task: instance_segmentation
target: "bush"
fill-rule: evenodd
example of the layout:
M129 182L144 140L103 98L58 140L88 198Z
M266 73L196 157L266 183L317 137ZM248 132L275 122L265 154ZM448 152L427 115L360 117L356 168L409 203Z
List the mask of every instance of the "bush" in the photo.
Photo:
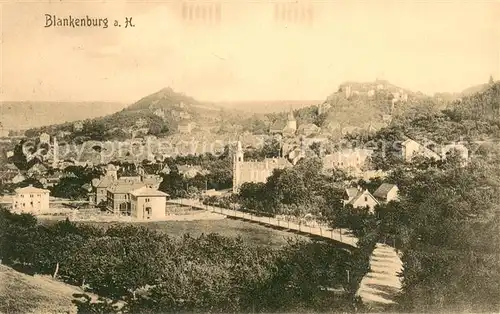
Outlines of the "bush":
M33 220L27 216L13 215L3 211L1 217L5 227L2 232L1 251L10 263L31 266L36 273L53 275L66 282L83 286L103 297L95 303L86 298L78 302L79 313L107 313L119 311L115 308L118 301L125 301L125 306L120 310L124 313L193 312L279 312L296 310L341 311L354 306L356 301L352 294L337 295L325 289L343 287L349 291L346 275L346 269L356 276L366 269L364 260L368 253L363 250L353 255L356 261L359 255L360 265L350 262L351 257L346 251L338 249L326 242L307 242L295 240L280 248L256 247L243 242L241 238L229 238L214 234L193 237L186 235L180 238L171 238L161 233L144 228L127 225L110 226L107 230L75 224L67 220L48 226L33 225Z

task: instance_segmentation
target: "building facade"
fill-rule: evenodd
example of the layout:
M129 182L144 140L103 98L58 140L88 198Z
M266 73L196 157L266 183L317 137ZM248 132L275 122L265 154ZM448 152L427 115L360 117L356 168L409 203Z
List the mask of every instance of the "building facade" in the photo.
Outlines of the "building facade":
M168 194L162 192L157 190L146 187L143 187L130 192L130 198L131 216L138 219L160 219L165 217L166 211L166 199Z
M134 190L141 188L146 186L142 182L138 182L123 180L119 180L107 189L107 198L106 202L108 211L116 214L129 215L131 211L130 204L130 197L129 193Z
M355 188L346 188L344 195L344 205L350 205L354 208L368 208L369 212L373 214L375 206L379 204L375 197L366 189L364 190L359 187Z
M431 158L436 160L440 160L441 156L428 148L415 141L411 139L406 139L401 145L401 158L405 161L409 162L416 156L421 156L427 158Z
M237 193L242 184L248 182L258 183L260 182L265 183L268 177L273 173L274 169L282 169L292 167L292 165L286 158L267 158L263 161L244 161L244 153L240 141L238 141L236 150L233 156L233 192Z
M361 149L355 148L353 149L346 149L339 151L323 156L323 167L325 170L334 169L351 170L358 171L362 169L367 163L367 162L372 155L374 150L365 149Z
M188 134L192 132L192 131L195 127L195 123L191 122L183 122L178 125L178 129L179 133Z
M384 203L397 200L398 198L398 194L399 190L397 186L393 184L385 183L383 183L373 194L373 196L379 200L379 201Z
M37 188L30 185L23 188L19 188L15 190L15 194L12 203L12 207L15 212L28 213L38 214L46 212L49 210L49 199L50 191L48 190Z

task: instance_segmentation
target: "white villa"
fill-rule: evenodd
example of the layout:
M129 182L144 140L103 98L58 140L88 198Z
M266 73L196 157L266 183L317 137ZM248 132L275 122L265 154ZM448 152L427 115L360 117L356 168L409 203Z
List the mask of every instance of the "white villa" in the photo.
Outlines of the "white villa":
M143 187L130 192L131 216L138 219L157 219L164 218L166 213L166 202L167 194L156 189L151 188L147 187Z
M49 209L49 197L50 191L48 190L37 188L30 185L23 188L19 188L15 190L15 194L12 201L12 205L13 211L17 212L26 213L30 213L37 214L47 212Z

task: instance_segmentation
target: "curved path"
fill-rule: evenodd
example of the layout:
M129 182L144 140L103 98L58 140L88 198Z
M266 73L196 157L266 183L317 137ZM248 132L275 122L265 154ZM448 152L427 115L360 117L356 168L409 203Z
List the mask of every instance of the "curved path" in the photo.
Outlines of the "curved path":
M370 259L370 270L363 278L357 293L362 299L364 304L369 306L374 309L386 306L395 303L394 299L398 294L401 288L401 280L398 274L402 269L402 263L399 255L395 249L385 244L377 244ZM357 238L351 235L345 230L303 225L277 218L256 216L249 213L207 205L203 204L197 200L187 199L168 200L169 203L192 207L218 213L230 217L256 222L269 227L279 228L285 231L294 232L298 232L330 239L338 243L352 247L356 247Z

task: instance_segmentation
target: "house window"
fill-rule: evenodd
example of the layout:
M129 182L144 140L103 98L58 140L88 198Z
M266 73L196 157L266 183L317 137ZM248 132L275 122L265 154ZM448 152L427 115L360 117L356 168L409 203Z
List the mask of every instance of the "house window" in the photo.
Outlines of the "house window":
M33 194L30 194L30 198L33 198Z
M365 197L365 202L369 201L368 200L368 197L366 195Z
M33 202L30 202L30 206L33 206Z
M145 202L150 202L150 200L151 199L147 198L146 197Z

